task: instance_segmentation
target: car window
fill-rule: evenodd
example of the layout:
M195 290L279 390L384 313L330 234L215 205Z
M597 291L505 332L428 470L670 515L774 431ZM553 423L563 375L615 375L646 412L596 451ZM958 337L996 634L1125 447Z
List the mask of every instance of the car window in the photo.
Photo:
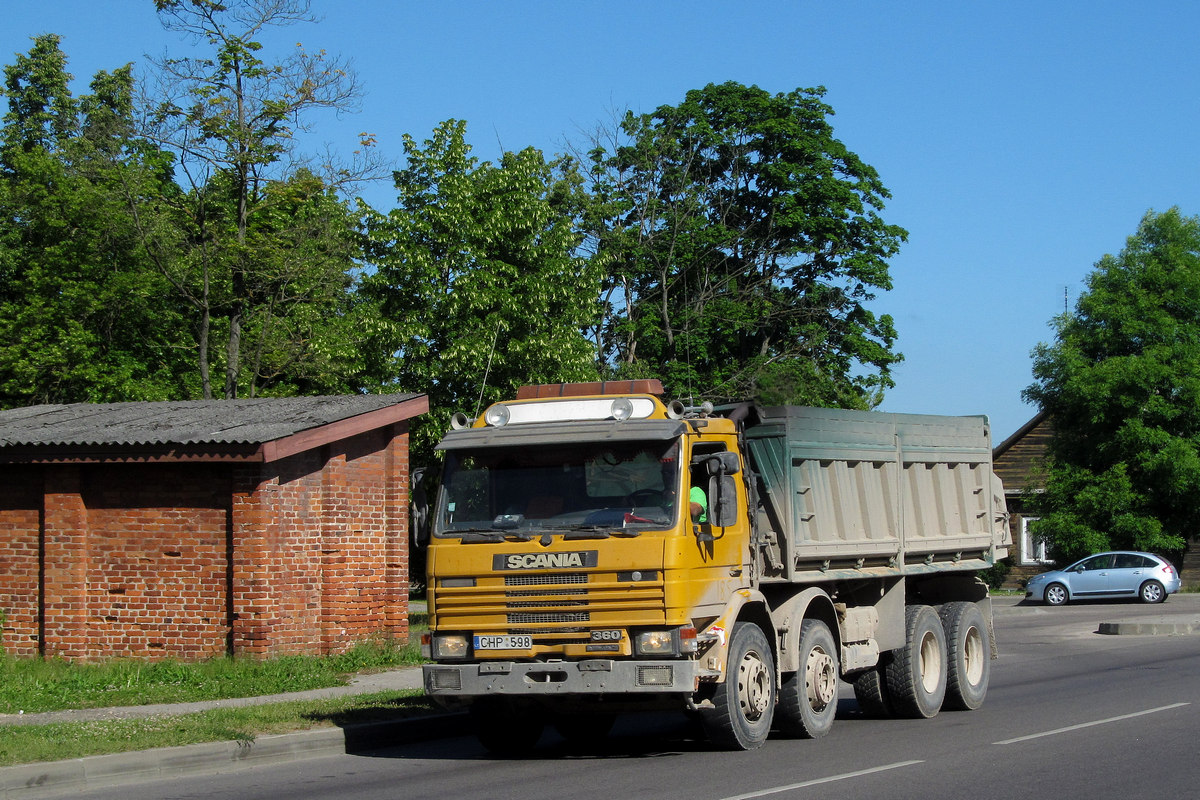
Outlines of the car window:
M1143 568L1155 566L1151 560L1143 556L1132 554L1117 554L1115 558L1114 568Z
M1079 567L1083 570L1087 571L1100 570L1109 568L1112 562L1113 554L1102 554L1090 558L1080 563Z

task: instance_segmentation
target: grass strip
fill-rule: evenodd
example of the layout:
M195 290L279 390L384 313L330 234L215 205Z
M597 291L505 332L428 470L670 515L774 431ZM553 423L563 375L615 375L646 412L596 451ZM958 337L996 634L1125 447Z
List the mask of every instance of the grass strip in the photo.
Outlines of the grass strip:
M123 659L94 663L69 662L61 659L0 657L0 713L33 713L49 711L212 700L258 696L346 685L353 674L419 665L422 661L415 639L405 644L380 639L359 643L345 653L329 657L287 656L263 660L223 657L197 663L166 660L151 662Z
M401 690L356 696L219 709L190 714L38 725L13 725L0 728L0 766L78 758L89 756L218 741L252 741L258 736L329 727L388 721L435 713L440 709L419 690Z

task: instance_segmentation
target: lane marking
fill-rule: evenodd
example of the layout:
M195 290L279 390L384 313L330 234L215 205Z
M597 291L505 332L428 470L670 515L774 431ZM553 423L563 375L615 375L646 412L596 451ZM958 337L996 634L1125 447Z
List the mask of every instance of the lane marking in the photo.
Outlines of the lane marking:
M992 744L999 745L1006 745L1064 733L1086 728L1125 720L1146 715L1174 709L1190 705L1187 701L1132 713L1105 719L1088 722L1052 730L995 742Z
M819 785L877 773L908 766L924 763L920 760L910 760L828 777L815 779L797 783L724 798L721 800L749 800L783 792Z

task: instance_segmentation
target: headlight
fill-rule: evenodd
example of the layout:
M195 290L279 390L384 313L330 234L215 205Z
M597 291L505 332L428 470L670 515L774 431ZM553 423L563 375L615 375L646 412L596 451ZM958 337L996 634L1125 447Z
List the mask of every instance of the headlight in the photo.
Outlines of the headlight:
M674 630L643 631L634 638L634 647L636 655L679 655L679 649Z
M468 638L464 635L436 635L432 638L431 647L431 654L433 659L458 659L465 658L468 653Z

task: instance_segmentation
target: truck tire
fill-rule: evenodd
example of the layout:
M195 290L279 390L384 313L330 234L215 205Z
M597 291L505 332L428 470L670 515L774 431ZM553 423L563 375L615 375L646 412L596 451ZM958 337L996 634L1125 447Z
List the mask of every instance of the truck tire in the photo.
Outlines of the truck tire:
M946 696L943 706L955 710L974 710L980 707L984 701L990 680L991 636L982 611L973 603L960 601L948 603L941 607L940 614L946 639L947 661L947 679Z
M776 681L773 655L767 637L757 625L747 622L737 622L732 628L725 682L717 685L711 708L704 708L702 719L710 742L723 749L746 750L758 748L766 741L771 727L776 701Z
M470 709L470 715L478 740L493 756L512 757L526 754L536 745L544 730L546 720L543 711L529 703L516 701L501 697L486 697L475 702Z
M777 727L787 736L815 739L827 734L832 727L836 716L839 679L838 651L834 637L825 623L815 619L805 619L802 623L799 640L799 670L787 676L780 686L779 695Z
M885 656L881 656L881 660L878 665L856 676L853 683L855 697L858 703L860 710L866 717L889 719L895 715L891 698L888 693L885 671Z
M906 608L906 638L904 647L894 651L892 659L885 669L888 691L893 703L893 708L898 716L913 718L931 718L937 714L945 697L947 680L946 638L939 616L932 607L925 605L911 605Z

